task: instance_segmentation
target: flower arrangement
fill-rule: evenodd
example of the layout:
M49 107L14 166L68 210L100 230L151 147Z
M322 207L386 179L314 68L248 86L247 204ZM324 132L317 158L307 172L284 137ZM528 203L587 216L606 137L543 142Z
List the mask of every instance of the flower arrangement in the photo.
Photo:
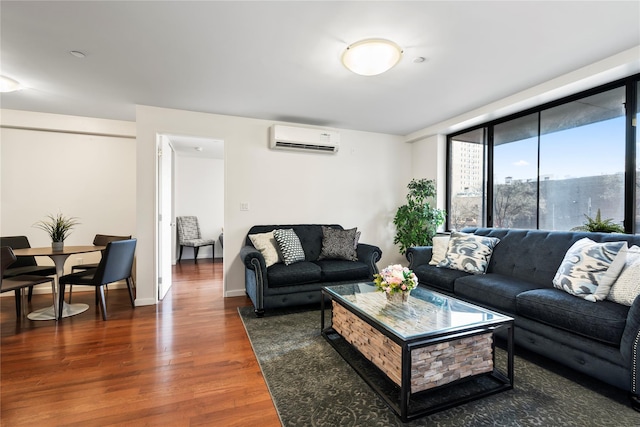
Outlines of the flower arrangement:
M378 291L384 292L388 294L407 293L414 289L418 284L418 278L411 270L398 264L394 265L391 265L383 269L379 274L374 274L374 283Z

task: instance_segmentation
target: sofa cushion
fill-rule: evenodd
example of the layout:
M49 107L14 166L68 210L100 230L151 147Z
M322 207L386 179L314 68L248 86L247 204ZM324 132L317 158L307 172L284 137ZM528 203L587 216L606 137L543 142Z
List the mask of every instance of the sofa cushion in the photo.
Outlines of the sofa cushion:
M305 260L305 254L299 238L293 229L276 229L273 233L283 258L283 260L286 265L290 265L297 262Z
M266 267L269 267L274 264L283 261L279 253L275 239L272 231L267 233L260 233L248 235L254 247L261 252L265 261Z
M627 244L625 241L615 242L597 243L588 238L583 238L574 243L567 252L553 280L554 287L589 301L596 302L606 298L612 285L615 281L625 265Z
M444 260L446 256L450 236L434 236L432 240L432 257L429 263L431 265L436 265Z
M365 263L357 261L333 260L319 260L315 262L321 269L321 275L322 281L332 282L337 281L345 281L362 279L364 281L371 280L369 267Z
M534 283L511 277L497 274L486 274L484 275L472 275L460 278L455 281L454 288L455 295L467 300L508 313L516 313L516 296L522 292L534 289L538 289L540 286Z
M640 247L635 245L628 249L625 267L611 288L607 299L620 304L631 306L636 298L640 293Z
M340 259L350 261L357 261L356 244L356 239L357 229L355 228L343 230L322 226L323 235L322 246L319 260L326 259Z
M267 269L267 275L269 283L269 287L278 287L318 282L322 277L321 268L314 263L306 261L301 261L288 265L281 263L275 264Z
M485 274L494 248L500 240L498 238L482 236L457 232L452 232L450 237L446 255L444 260L438 263L437 266L452 269L459 270L474 274Z
M522 292L516 298L517 314L555 327L579 334L608 344L619 346L626 323L629 307L608 301L604 301L594 304L571 295L559 289L539 289Z
M459 278L467 276L470 274L463 271L444 268L441 268L427 264L422 264L412 269L418 278L420 284L432 287L452 293L454 289L454 281Z

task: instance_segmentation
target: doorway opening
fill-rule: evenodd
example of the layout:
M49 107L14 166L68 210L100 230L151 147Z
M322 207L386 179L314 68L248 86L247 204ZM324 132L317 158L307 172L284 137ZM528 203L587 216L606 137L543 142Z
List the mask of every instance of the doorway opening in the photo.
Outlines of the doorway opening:
M178 250L176 223L176 216L197 216L203 239L215 239L216 243L213 247L203 247L198 252L198 259L213 259L219 263L224 257L223 245L220 238L223 232L224 220L224 141L210 138L170 134L158 135L158 246L157 252L158 300L162 300L172 285L172 266L176 265ZM190 248L185 248L182 255L182 263L194 263L195 252Z

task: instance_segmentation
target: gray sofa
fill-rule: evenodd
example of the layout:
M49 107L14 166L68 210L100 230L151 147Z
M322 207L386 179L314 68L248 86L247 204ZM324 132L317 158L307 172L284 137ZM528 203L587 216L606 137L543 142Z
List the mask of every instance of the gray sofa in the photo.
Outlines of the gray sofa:
M629 246L640 245L640 235L530 230L477 228L465 228L462 232L499 238L500 242L495 246L486 273L474 275L460 271L429 265L432 255L432 247L411 247L406 254L410 267L418 277L420 285L506 314L515 318L515 344L629 392L633 408L640 411L640 296L630 307L607 300L595 302L586 301L554 287L552 281L568 249L579 239L586 237L598 242L627 240Z
M376 246L358 243L356 248L357 260L333 259L319 259L323 242L322 224L300 224L298 225L254 225L247 234L245 245L241 250L240 256L245 268L245 289L254 306L255 313L259 317L264 316L264 310L317 303L322 299L320 290L323 286L370 281L378 271L376 264L383 252ZM249 237L251 234L265 233L277 229L293 229L299 238L304 250L304 260L288 265L280 262L267 267L262 253L254 247ZM341 230L342 226L334 224L323 226Z

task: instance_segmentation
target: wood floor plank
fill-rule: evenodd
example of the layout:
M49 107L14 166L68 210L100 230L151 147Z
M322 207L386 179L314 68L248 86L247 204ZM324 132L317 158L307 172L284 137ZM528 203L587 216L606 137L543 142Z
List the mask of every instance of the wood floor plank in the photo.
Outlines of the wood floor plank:
M25 318L16 321L14 298L0 298L0 418L2 426L42 425L47 426L232 426L280 426L280 422L237 311L237 307L251 304L246 297L222 298L222 263L203 260L196 263L186 261L174 268L173 287L160 305L131 308L126 289L110 289L107 294L108 321L103 321L92 292L73 292L73 303L87 303L90 307L85 313L58 321L31 321ZM35 294L28 312L51 304L50 295Z

